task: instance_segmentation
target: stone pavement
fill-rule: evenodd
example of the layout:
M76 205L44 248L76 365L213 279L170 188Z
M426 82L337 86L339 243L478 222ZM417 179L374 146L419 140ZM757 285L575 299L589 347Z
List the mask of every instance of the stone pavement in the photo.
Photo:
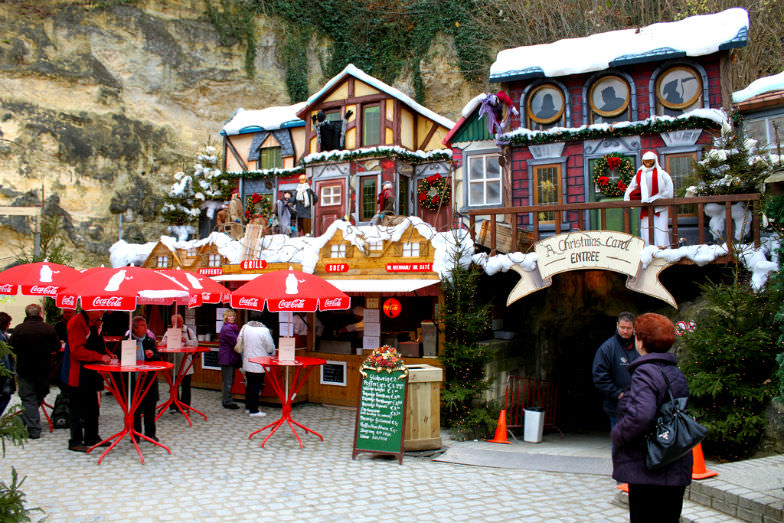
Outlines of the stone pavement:
M0 460L0 480L8 482L12 465L26 479L23 485L28 507L42 507L49 523L186 521L197 522L250 521L426 521L627 522L627 509L614 503L615 483L608 475L552 472L434 462L431 452L407 454L402 465L386 457L361 454L356 461L351 459L355 410L310 404L295 406L294 418L324 435L325 441L299 431L305 446L301 450L289 428L283 427L261 449L259 435L249 442L248 434L278 417L279 409L265 406L266 418L251 418L241 410L222 409L218 392L194 389L193 404L208 415L207 422L197 415L191 428L180 414L165 413L158 422L158 437L173 450L171 455L147 443L142 444L146 464L141 464L136 451L126 438L97 465L98 453L88 455L67 451L68 430L45 431L41 439L27 442L23 448L7 445L5 459ZM544 444L513 444L504 452L525 451L564 456L607 457L610 449L605 437L576 436L566 442L548 438ZM121 429L121 411L111 396L102 396L101 433L106 438ZM686 502L684 520L708 523L739 521ZM449 446L482 447L493 443L444 441Z

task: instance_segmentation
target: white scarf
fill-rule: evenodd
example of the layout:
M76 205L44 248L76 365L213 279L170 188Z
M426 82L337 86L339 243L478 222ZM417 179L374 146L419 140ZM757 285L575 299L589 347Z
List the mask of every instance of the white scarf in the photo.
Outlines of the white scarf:
M300 202L303 206L303 207L307 208L311 206L311 198L309 190L310 186L306 183L301 183L297 185L296 192L296 201Z

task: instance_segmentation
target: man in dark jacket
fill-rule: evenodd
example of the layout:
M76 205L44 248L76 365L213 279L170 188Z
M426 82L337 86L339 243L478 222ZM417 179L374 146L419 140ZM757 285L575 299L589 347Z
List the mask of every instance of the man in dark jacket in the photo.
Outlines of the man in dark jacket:
M618 400L622 397L624 391L630 383L630 375L627 368L639 355L634 346L634 314L627 312L621 312L617 318L616 332L600 346L595 355L592 370L593 381L595 386L604 395L603 409L610 419L611 428L615 425L617 413Z
M14 329L10 339L10 343L17 358L18 391L23 407L21 418L27 429L29 437L34 440L40 438L41 432L39 409L45 397L49 391L49 380L53 359L60 346L56 331L53 326L43 321L41 305L31 304L25 308L26 317L24 321Z
M143 397L139 406L134 415L134 431L141 433L143 415L144 421L144 435L153 440L158 441L156 434L156 405L159 398L157 380L151 384L149 389ZM161 356L157 348L156 340L148 332L146 320L143 316L135 316L132 321L132 330L127 338L136 341L137 347L137 362L162 361ZM147 376L138 379L146 380L139 387L147 387L153 377ZM122 382L127 384L127 373L123 373ZM128 385L122 385L123 389Z

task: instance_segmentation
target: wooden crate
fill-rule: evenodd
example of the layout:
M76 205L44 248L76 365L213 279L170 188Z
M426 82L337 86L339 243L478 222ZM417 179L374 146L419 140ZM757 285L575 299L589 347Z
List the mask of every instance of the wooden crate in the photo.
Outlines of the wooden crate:
M510 225L500 222L496 222L496 250L501 253L518 252L527 252L533 244L533 235L531 232L518 229L517 245L516 248L512 248L512 229ZM485 219L481 224L479 231L476 238L476 243L485 247L491 248L491 222Z
M406 403L406 417L404 437L404 450L411 451L441 448L440 419L440 389L443 378L443 369L425 364L409 365L408 392Z

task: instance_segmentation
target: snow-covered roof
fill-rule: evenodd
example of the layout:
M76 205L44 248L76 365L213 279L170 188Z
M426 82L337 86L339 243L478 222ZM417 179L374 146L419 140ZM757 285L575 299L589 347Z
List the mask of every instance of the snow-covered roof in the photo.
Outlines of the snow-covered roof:
M237 109L232 116L224 125L219 134L224 135L234 135L304 126L305 122L298 117L297 113L305 107L305 101L289 106L274 106L259 110L246 110L242 108Z
M740 103L765 93L776 91L784 90L784 70L780 73L775 75L760 78L752 82L744 89L733 93L732 96L733 103Z
M732 48L746 46L749 23L748 11L741 8L732 8L715 14L694 16L675 22L663 22L644 27L595 34L586 37L560 40L552 43L521 47L500 51L490 69L490 82L496 82L535 77L556 77L604 70L617 66L689 56L701 56Z
M423 116L428 118L449 129L454 125L454 122L422 106L399 90L366 73L352 64L348 64L342 71L327 82L320 90L309 97L305 104L308 108L328 92L348 75L350 75L387 94L403 103Z

